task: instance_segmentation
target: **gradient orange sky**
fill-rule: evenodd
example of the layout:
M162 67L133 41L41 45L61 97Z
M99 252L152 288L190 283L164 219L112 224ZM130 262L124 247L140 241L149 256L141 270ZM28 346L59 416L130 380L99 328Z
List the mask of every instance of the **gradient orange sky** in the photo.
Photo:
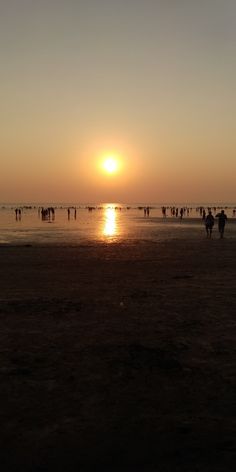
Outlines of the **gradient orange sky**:
M1 171L0 176L0 202L104 202L108 201L131 202L235 202L236 141L235 122L236 98L235 88L236 78L236 2L232 0L66 0L8 0L0 3L1 99L0 140ZM120 172L110 177L100 170L99 163L105 154L117 154L122 164Z

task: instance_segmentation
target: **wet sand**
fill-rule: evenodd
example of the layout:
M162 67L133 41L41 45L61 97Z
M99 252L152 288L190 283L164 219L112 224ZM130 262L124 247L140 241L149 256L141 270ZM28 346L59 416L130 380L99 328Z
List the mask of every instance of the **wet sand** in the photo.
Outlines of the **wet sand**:
M50 471L54 468L59 471L189 471L214 472L235 470L235 388L236 240L230 239L209 241L202 237L158 242L146 241L115 244L91 244L75 247L30 246L26 247L0 246L0 266L1 274L0 295L1 415L1 471Z

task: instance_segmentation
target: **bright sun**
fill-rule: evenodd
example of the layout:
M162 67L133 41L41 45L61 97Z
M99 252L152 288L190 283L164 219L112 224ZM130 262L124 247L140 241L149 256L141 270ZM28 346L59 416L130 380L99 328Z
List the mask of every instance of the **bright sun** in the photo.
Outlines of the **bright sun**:
M103 167L105 171L109 174L113 174L117 172L118 168L118 162L116 158L112 156L105 158L105 159L103 163Z

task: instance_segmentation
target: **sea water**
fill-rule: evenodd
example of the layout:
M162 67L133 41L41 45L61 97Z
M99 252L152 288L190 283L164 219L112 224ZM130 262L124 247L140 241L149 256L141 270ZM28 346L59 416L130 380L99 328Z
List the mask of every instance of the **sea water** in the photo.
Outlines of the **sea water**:
M116 203L108 203L106 204L89 204L85 205L77 204L54 204L55 214L54 219L52 214L42 219L42 207L46 208L53 205L49 204L40 205L30 204L0 204L0 245L42 245L46 244L73 245L89 243L109 243L151 240L155 241L179 238L193 238L205 237L204 223L199 211L200 206L209 207L216 207L213 214L219 211L224 207L229 220L225 232L228 238L236 238L236 222L235 211L236 205L232 204L176 205L167 205L167 216L163 217L161 204L148 204L127 205ZM171 215L171 206L179 207L188 207L189 211L185 213L183 219ZM144 207L150 206L149 216L145 215ZM212 236L218 237L216 222ZM15 212L16 208L21 208L21 217Z

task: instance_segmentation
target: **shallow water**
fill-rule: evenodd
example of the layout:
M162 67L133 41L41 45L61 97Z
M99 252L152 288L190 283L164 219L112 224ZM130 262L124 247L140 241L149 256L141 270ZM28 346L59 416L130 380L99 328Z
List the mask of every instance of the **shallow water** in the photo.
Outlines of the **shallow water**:
M130 207L107 204L89 211L86 207L77 208L76 218L72 207L69 219L66 207L55 208L55 219L42 220L40 211L35 207L22 209L21 219L16 218L13 206L2 207L0 211L0 245L52 244L75 245L91 242L111 243L118 242L127 242L137 240L154 240L154 241L179 238L205 237L205 229L199 213L194 207L183 219L170 216L169 210L167 218L163 218L160 207L151 208L149 217L145 217L143 208ZM226 230L226 235L231 238L236 238L236 217L229 219ZM216 222L213 233L213 237L218 237L217 224ZM232 208L227 210L228 216L232 218Z

